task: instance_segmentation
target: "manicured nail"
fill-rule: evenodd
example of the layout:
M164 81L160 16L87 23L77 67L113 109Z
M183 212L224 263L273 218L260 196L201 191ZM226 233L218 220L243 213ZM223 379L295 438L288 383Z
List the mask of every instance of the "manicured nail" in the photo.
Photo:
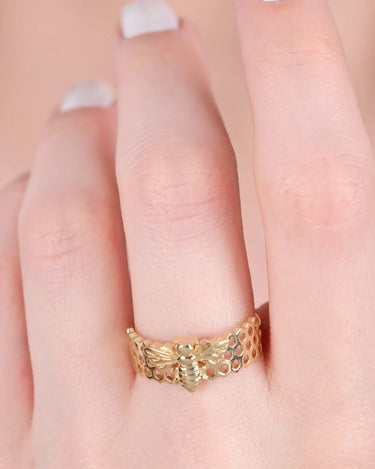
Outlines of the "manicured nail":
M134 0L126 5L122 10L121 19L121 26L122 32L125 38L129 38L148 33L165 31L170 30L175 30L179 28L179 21L178 17L171 7L165 2L161 0Z
M72 87L65 95L63 98L59 108L60 112L64 112L81 108L106 108L112 105L115 99L115 94L113 88L106 83L93 81L88 81L84 82L81 82Z

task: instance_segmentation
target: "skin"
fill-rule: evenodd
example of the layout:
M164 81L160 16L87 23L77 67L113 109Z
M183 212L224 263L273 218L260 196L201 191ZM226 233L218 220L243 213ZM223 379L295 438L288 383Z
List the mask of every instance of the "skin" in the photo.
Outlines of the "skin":
M127 40L116 36L113 57L118 97L117 107L55 113L49 120L40 139L31 175L8 184L0 193L0 314L0 468L144 468L149 467L204 468L245 467L256 468L371 468L375 457L374 294L375 255L374 242L375 169L370 140L361 116L335 24L326 0L287 0L278 4L238 0L234 2L244 69L254 120L254 172L266 241L270 303L259 310L264 326L264 356L248 369L202 386L192 396L177 386L160 385L135 375L131 367L124 330L133 322L141 335L163 341L178 336L212 337L230 329L255 311L242 227L237 169L233 150L210 89L206 61L194 26L185 21L179 31L146 35Z
M0 186L5 184L23 172L30 171L42 128L59 101L69 87L80 80L101 79L114 84L113 66L110 53L114 27L118 23L119 11L125 2L121 0L32 0L1 0L1 12L2 22L0 30L0 67L7 72L0 74L0 87L2 91L0 114ZM171 4L182 17L190 19L198 27L216 99L236 154L243 211L244 237L251 267L255 304L258 306L269 300L266 261L263 229L252 176L253 142L251 114L237 36L233 2L226 0L214 0L172 0ZM359 104L372 144L375 138L374 106L374 34L375 2L371 0L329 0L330 5L342 39Z

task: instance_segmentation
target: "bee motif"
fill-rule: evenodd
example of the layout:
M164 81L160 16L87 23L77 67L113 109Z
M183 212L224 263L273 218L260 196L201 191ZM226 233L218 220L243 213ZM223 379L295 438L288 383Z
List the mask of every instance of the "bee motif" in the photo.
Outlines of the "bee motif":
M154 368L158 370L167 370L173 380L181 383L184 388L191 392L195 391L203 379L210 379L204 371L210 368L219 366L225 362L224 354L228 349L228 339L223 339L215 343L203 342L187 343L183 341L175 341L172 347L149 345L144 344L142 351L146 364L150 369Z
M160 382L179 383L190 392L194 392L203 380L210 380L220 376L225 376L232 372L237 373L242 367L246 368L256 361L262 352L260 321L260 316L256 315L251 317L244 323L224 336L208 340L200 340L196 337L185 338L175 337L173 342L164 343L151 341L138 335L132 327L127 329L131 357L135 370L142 375Z

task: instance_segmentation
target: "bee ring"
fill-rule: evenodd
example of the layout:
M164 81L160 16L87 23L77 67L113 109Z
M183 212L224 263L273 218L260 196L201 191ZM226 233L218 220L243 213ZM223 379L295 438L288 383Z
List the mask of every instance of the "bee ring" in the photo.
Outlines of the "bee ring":
M237 373L241 368L246 367L255 362L262 352L261 333L261 321L259 315L251 317L240 326L225 335L208 340L204 339L200 340L196 337L186 338L175 337L173 341L167 343L155 342L144 338L137 334L132 327L127 330L130 346L130 352L133 365L137 373L150 379L171 384L181 384L187 391L194 392L203 381L209 381L219 377L224 377L232 372Z

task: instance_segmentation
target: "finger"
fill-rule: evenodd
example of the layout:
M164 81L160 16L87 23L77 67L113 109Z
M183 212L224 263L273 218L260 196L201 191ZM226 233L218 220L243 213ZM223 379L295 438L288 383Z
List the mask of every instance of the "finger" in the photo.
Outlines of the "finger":
M21 467L25 464L24 455L25 442L28 437L31 422L33 403L33 392L32 377L26 331L21 278L17 238L17 227L19 210L27 182L28 177L24 176L12 182L0 191L0 337L0 468L6 468Z
M374 356L367 353L375 336L375 325L371 308L375 300L373 281L375 263L373 214L375 201L374 164L369 144L356 102L340 41L325 0L289 0L278 3L236 0L236 6L246 74L253 108L256 132L256 180L264 220L269 264L272 368L276 378L281 379L287 395L307 394L321 400L342 398L354 410L349 394L338 396L345 389L355 390L353 382L363 380L371 387L375 385L373 376L366 371ZM323 395L317 388L323 378L327 384L327 392ZM301 380L307 365L310 370L305 380ZM349 380L353 386L342 386Z
M128 397L133 373L129 365L124 331L131 318L131 308L126 265L124 237L114 174L113 141L113 109L101 109L93 107L55 115L49 123L39 146L35 165L21 215L20 230L21 253L28 328L35 386L35 438L44 445L39 445L36 459L43 457L43 467L58 467L69 452L79 457L79 463L83 465L87 458L93 459L99 449L94 442L100 441L100 450L113 443L114 433L120 423L118 416L123 410ZM74 433L74 448L65 448L66 442L72 443ZM75 448L79 448L79 454L75 454Z
M223 334L237 326L254 313L250 278L243 238L235 158L210 90L205 63L195 32L189 24L183 23L179 29L118 40L115 54L118 85L119 130L117 149L117 174L127 242L136 330L143 336L160 341L171 341L175 336L209 338ZM163 448L163 440L171 438L172 451L185 461L188 454L215 454L212 465L223 455L222 448L227 444L245 448L248 436L257 426L258 415L251 414L250 406L264 397L265 387L262 360L251 368L204 385L188 399L182 397L180 388L152 382L141 377L136 380L129 420L138 416L134 409L141 409L148 418L147 427L158 426L161 430L150 437L142 424L130 429L133 440L145 442L132 452L145 462L144 447L148 445ZM166 3L142 1L129 3L123 23L127 32L129 10L133 14L132 21L153 30L154 19L165 20ZM225 431L228 421L240 426L244 415L252 415L236 436L236 443ZM160 420L159 410L168 407L176 418ZM237 414L233 400L234 385L237 400L243 402L243 412ZM153 458L153 463L165 461L166 453L162 448ZM225 435L225 443L212 437L219 427ZM237 455L239 461L246 454L241 449ZM203 411L207 425L201 426ZM147 6L154 8L149 17ZM193 434L189 429L202 427ZM229 399L221 406L224 395Z
M117 162L117 170L128 248L136 326L140 333L163 340L171 339L177 334L214 335L240 323L253 313L251 286L243 239L235 160L229 141L210 92L203 58L196 38L190 26L185 25L177 31L169 31L162 34L147 34L128 40L119 39L116 51L116 63L119 97L119 128ZM142 16L142 2L134 2L129 6Z

